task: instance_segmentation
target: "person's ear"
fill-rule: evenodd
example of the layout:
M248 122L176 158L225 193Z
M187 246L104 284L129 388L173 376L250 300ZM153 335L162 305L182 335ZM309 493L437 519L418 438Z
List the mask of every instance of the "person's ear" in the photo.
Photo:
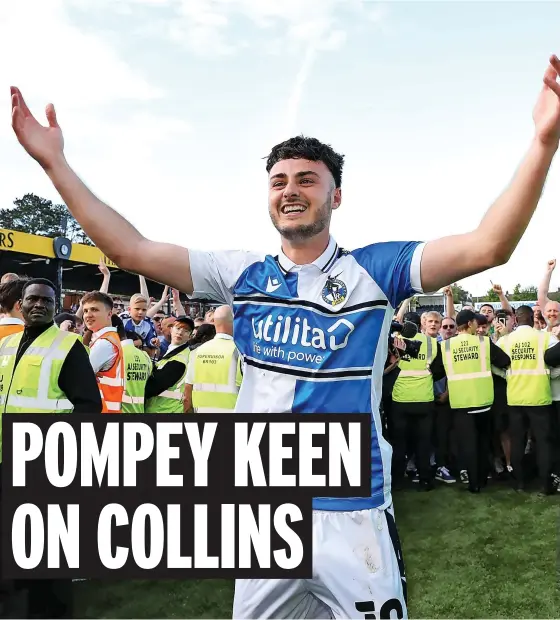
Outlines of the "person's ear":
M341 192L341 188L335 188L335 189L333 193L332 210L336 209L340 206L342 198Z

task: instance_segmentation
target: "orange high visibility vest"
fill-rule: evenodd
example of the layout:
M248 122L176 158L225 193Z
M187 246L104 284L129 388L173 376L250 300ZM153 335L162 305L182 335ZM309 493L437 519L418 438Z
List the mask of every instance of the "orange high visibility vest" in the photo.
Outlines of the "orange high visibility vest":
M0 339L13 334L18 333L24 330L24 324L4 324L0 326Z
M98 381L103 405L102 413L122 413L122 400L124 392L124 358L120 339L116 332L107 332L99 337L99 340L106 339L112 344L118 355L112 367L106 371L98 371L96 376Z

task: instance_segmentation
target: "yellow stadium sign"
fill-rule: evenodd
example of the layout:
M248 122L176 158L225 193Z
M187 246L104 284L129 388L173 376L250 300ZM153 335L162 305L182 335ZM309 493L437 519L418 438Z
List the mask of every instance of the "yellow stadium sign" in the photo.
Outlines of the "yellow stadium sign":
M6 251L15 252L50 258L55 258L53 242L53 238L36 235L5 229L0 229L0 251ZM97 265L102 257L107 266L113 268L119 268L116 264L105 256L97 247L73 243L69 261Z

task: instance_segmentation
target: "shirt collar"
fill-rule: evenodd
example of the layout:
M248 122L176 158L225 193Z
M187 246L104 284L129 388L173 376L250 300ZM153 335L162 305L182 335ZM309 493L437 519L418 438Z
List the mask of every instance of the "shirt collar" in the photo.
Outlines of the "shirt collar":
M339 249L338 245L331 235L329 238L329 243L325 251L314 261L311 264L315 266L321 271L326 272L332 267L338 255ZM289 272L293 269L298 266L286 256L281 249L277 259L280 266L285 273Z
M110 326L101 329L94 333L91 339L91 344L92 344L96 341L103 335L106 333L111 332L117 332L117 328Z
M24 325L24 321L18 318L12 317L2 317L0 320L0 325Z
M231 335L224 333L217 333L215 336L216 339L222 339L229 340L233 340L233 338Z

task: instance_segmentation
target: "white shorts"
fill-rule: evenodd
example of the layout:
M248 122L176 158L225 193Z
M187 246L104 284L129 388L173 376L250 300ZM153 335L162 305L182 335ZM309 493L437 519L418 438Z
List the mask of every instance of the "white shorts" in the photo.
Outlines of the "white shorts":
M313 511L313 578L309 580L236 579L233 613L233 619L280 618L353 618L365 620L401 619L407 618L406 599L406 582L403 559L395 523L392 506L385 510L373 509L349 512Z

